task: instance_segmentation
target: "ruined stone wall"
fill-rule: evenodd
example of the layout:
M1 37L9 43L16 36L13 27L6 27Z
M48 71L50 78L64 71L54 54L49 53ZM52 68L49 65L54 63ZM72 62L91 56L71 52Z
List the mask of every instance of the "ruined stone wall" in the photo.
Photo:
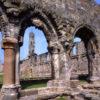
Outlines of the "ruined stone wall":
M75 44L76 48L75 52L76 50L76 54L74 55L75 54L71 54L71 59L72 61L71 60L72 64L72 73L71 78L78 78L80 74L81 75L85 75L88 74L88 61L86 55L86 51L84 45L85 44L81 41L82 42L79 42ZM72 51L71 53L73 53Z
M76 55L73 54L73 52L71 52L71 63L72 67L71 65L72 69L72 73L71 78L77 78L81 75L88 75L88 62L86 50L84 46L84 43L82 42L78 42L80 43L76 43ZM97 70L99 65L100 65L100 55L99 54L95 52L93 62L93 66L95 69L96 70ZM98 71L97 71L98 73L100 72Z
M21 70L20 71L21 75L21 79L46 79L51 78L52 74L51 70L52 70L51 66L52 68L51 63L50 54L46 53L45 54L39 55L34 55L31 60L31 57L21 62L20 65ZM31 63L35 62L34 63L34 64ZM31 61L34 60L36 61Z
M47 79L52 77L52 72L51 57L49 53L43 53L45 54L37 55L35 54L27 59L21 62L20 64L21 72L20 70L21 74L21 79ZM71 79L75 79L82 75L88 75L88 60L86 54L86 52L83 42L78 43L76 44L77 50L77 54L75 55L71 54L71 60L67 63L71 64L72 71L71 72ZM97 68L100 64L100 60L99 62L100 57L99 54L95 54L95 58L93 62L94 62L94 67L96 66Z

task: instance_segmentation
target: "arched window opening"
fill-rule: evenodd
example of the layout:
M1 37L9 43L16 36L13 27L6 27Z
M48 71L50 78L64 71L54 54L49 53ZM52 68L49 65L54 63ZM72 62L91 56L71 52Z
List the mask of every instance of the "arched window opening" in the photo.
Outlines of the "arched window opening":
M29 80L29 79L33 80L36 79L34 80L45 79L50 79L51 77L51 58L50 54L48 50L48 45L47 40L44 33L42 33L44 32L32 26L30 27L28 27L25 31L24 36L23 45L20 50L20 67L21 77L19 77L23 80L24 79Z
M75 36L81 38L81 39L84 43L84 45L86 49L87 52L90 52L90 50L88 50L88 48L91 44L94 48L94 49L98 49L98 45L97 42L96 37L93 31L88 28L84 26L84 27L81 28L77 31ZM91 48L91 51L93 51L93 48Z
M80 38L79 37L75 37L73 43L74 47L73 45L72 54L72 56L77 56L78 54L78 48L79 46L78 45L82 42Z
M43 31L40 30L34 27L29 27L25 30L24 39L23 46L21 48L20 56L21 58L20 59L22 60L28 57L29 56L29 52L32 52L31 50L34 50L33 54L34 53L38 55L44 54L44 53L48 52L48 48L47 50L48 44L46 38L43 32ZM29 40L29 36L30 38L32 40ZM33 40L33 44L32 42Z
M93 65L94 67L93 62L93 60L95 57L96 52L98 48L98 45L96 37L94 33L91 29L86 26L83 27L77 30L75 36L74 41L73 45L74 43L73 51L73 55L78 57L74 58L74 60L77 64L76 63L76 67L74 66L76 69L75 75L76 74L80 76L77 76L81 79L82 78L86 78L92 76L93 70ZM78 40L80 41L77 41Z

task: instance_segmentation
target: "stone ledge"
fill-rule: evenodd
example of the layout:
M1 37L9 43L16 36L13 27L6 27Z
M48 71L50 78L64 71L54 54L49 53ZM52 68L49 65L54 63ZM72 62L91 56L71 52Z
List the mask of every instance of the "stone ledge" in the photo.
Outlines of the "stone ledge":
M0 99L1 100L17 100L18 94L18 87L17 87L14 85L10 85L6 86L3 86L1 90L1 98L3 99Z
M70 81L64 80L51 80L47 83L47 87L54 87L65 88L67 88L65 89L70 88Z

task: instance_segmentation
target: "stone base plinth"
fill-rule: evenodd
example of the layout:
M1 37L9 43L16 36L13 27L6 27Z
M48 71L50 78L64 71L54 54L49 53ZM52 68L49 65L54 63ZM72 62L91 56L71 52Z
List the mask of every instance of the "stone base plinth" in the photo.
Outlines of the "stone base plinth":
M21 89L21 85L20 84L16 84L16 87L19 92Z
M88 79L90 82L95 82L100 81L100 77L96 76L93 76Z
M66 89L70 88L70 81L64 80L51 80L47 83L47 87L53 87L62 88L66 88Z
M6 86L3 86L1 90L2 96L2 100L17 100L18 92L18 87L17 87L14 85L10 85Z

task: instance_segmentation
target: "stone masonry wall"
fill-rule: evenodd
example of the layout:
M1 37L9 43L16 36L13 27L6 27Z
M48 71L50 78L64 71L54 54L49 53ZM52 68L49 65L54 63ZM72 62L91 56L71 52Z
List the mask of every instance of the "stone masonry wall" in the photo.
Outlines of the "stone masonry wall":
M21 75L21 79L37 79L35 80L44 79L50 79L52 76L52 68L51 61L51 57L49 53L44 53L46 54L38 55L34 55L34 56L27 59L21 62L20 65L21 70L20 71ZM87 75L88 73L88 61L86 55L85 51L84 53L85 50L81 42L80 44L79 42L77 55L71 55L71 63L70 61L72 70L71 76L72 80L74 77L75 79L79 77L81 75ZM98 66L97 67L100 65L99 58L100 60L100 56L96 54L95 57L94 62L94 66Z
M37 55L36 55L33 57L31 58L33 59L29 58L23 61L22 62L20 65L21 70L20 71L21 75L21 79L46 79L51 78L52 74L51 69L52 71L51 66L50 55L46 53L47 54L43 54L39 56ZM34 64L30 64L33 63L34 62ZM34 60L36 61L31 61Z

